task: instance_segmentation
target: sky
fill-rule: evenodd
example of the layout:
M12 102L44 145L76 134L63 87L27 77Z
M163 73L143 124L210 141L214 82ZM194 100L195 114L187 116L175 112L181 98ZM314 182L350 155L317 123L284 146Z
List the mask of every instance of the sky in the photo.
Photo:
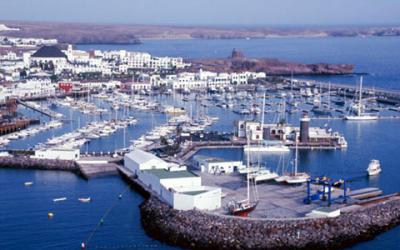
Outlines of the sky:
M216 26L315 26L350 25L400 24L400 0L2 0L0 6L0 20L54 21L63 22L117 23L136 24L193 25Z

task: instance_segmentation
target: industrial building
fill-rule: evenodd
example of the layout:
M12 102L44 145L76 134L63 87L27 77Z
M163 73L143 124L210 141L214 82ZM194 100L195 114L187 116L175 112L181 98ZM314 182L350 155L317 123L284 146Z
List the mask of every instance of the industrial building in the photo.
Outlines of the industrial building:
M196 209L209 210L214 210L221 207L221 188L202 186L201 181L201 177L188 170L185 166L180 166L176 164L166 162L152 154L139 149L135 149L124 156L124 167L135 174L140 182L150 189L175 209L184 210Z
M200 155L196 155L193 159L194 163L194 167L195 167L203 172L205 172L213 174L229 174L237 171L241 169L245 168L242 161L228 161L221 158L213 157L209 157Z

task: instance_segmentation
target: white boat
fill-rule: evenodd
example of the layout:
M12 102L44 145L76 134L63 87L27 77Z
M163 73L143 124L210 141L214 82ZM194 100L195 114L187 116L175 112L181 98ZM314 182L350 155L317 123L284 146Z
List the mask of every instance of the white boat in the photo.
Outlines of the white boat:
M275 181L279 183L286 182L287 178L287 175L284 175L280 176L274 179Z
M33 185L33 182L25 182L24 184L25 186L29 186Z
M379 116L375 115L366 113L363 112L362 95L362 90L363 78L361 75L360 79L360 83L359 98L358 103L356 106L357 109L355 113L357 114L353 115L348 115L344 117L345 120L352 121L368 121L377 120Z
M256 208L258 204L258 200L255 182L254 183L254 188L255 190L253 199L251 199L250 194L250 181L251 183L249 171L247 171L246 177L247 189L247 199L237 202L232 203L228 205L228 211L230 215L245 217L246 217ZM247 161L246 168L250 168L250 156L248 153L247 157ZM248 146L249 144L249 135L247 140Z
M296 140L296 144L294 165L294 172L292 173L285 174L280 177L276 178L275 181L280 182L285 182L288 184L299 184L307 182L307 181L310 177L307 173L303 172L297 172L298 166L298 149L297 138Z
M363 113L365 114L355 115L351 115L345 116L345 120L352 121L365 121L378 120L378 116L369 114L367 114Z
M265 181L272 180L280 176L276 173L270 170L266 169L261 169L255 172L250 174L249 178L254 180L256 183L259 182Z
M303 172L295 172L297 173L290 174L286 176L285 182L289 184L299 184L307 182L307 181L310 177L307 173Z
M19 135L17 133L13 133L13 134L8 135L7 139L11 140L15 140L19 139Z
M371 176L378 175L382 170L380 166L380 164L379 160L374 159L372 160L371 160L367 169L368 175Z
M278 153L285 152L290 152L290 151L289 147L285 146L282 142L276 141L264 141L263 144L259 145L249 145L251 146L245 145L243 149L245 153L246 152L272 152L270 153L276 152L280 152Z
M67 200L67 198L65 197L61 197L59 198L55 198L54 197L53 202L58 202Z
M88 198L78 198L79 201L85 203L91 202L91 197L86 197Z

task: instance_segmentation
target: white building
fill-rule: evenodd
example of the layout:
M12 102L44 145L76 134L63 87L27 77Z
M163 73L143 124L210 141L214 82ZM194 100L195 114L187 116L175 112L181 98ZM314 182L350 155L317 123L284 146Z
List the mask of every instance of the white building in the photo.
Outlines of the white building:
M125 167L129 170L137 175L139 175L138 174L140 170L161 169L167 169L170 164L166 162L152 154L139 149L134 149L129 153L124 156Z
M31 66L33 64L37 65L51 63L53 64L55 68L59 68L62 69L67 65L68 61L67 62L67 57L60 49L55 46L43 46L30 56L30 62Z
M202 172L205 172L213 174L224 174L224 173L228 174L233 173L241 169L245 168L242 161L228 161L220 158L203 156L201 155L197 155L193 158L194 162L194 166Z
M59 149L53 148L55 149L50 149L36 150L34 156L31 156L31 158L44 159L52 159L57 160L55 159L62 160L78 160L80 157L80 153L79 149Z
M260 122L256 121L238 121L237 124L237 133L238 137L242 138L246 138L250 135L250 140L254 141L258 141L263 140L263 130Z
M124 156L124 167L134 173L143 184L154 192L167 202L171 206L175 209L183 210L198 209L213 210L221 207L221 189L201 185L201 177L186 169L186 167L181 167L175 164L166 162L159 158L147 152L137 149L135 149Z
M50 79L48 78L38 78L34 79L30 79L24 82L20 82L15 84L14 86L10 88L10 96L23 98L24 97L33 97L50 96L54 95L57 88L56 84L52 83Z

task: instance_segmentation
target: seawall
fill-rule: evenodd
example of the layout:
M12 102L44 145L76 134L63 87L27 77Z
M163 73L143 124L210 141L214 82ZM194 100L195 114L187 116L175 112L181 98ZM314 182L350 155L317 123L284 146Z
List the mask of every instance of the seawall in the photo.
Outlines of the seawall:
M166 243L192 249L214 249L218 250L233 249L336 249L352 245L358 242L371 239L378 234L389 229L394 226L400 224L400 199L396 197L385 202L363 207L344 213L340 216L335 218L276 219L249 219L213 214L194 210L188 211L179 211L173 209L153 195L140 205L142 224L146 232L151 236Z
M40 159L35 159L28 156L12 156L10 157L0 157L0 168L26 169L50 170L55 170L70 171L76 173L80 173L79 169L75 161L62 160Z

